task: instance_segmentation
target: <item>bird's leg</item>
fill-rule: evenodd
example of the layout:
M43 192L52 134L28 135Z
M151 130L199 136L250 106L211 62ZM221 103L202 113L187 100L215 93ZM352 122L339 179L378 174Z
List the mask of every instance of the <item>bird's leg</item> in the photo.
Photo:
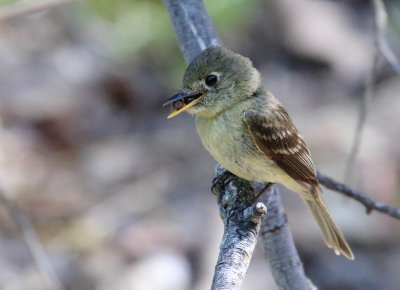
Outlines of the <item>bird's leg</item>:
M264 187L257 193L255 199L257 200L260 196L271 188L275 183L269 182L267 183L266 183Z

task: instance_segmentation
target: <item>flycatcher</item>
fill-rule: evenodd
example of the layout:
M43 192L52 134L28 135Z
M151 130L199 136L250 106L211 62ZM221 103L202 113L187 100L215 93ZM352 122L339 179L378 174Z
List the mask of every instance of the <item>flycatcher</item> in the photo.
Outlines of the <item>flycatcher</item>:
M195 59L189 65L184 75L182 90L167 101L164 105L172 104L174 110L167 118L173 117L184 111L194 115L198 133L204 146L216 160L232 173L250 181L279 183L291 190L298 193L313 215L321 231L324 240L328 247L333 249L337 255L342 254L349 259L354 259L353 253L338 227L332 219L320 195L322 191L316 176L316 170L305 142L294 125L287 111L277 99L262 86L259 73L253 66L250 60L225 48L217 46L212 46L205 50Z

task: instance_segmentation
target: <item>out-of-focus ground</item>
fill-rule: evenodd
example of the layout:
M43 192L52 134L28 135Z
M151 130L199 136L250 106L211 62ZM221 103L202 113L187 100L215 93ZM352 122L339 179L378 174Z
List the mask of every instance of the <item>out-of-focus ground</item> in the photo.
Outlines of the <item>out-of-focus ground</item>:
M222 232L215 197L209 192L215 163L201 145L190 116L183 115L167 121L168 109L160 107L163 101L178 90L185 67L168 16L161 1L94 0L76 2L54 9L0 23L0 185L30 218L56 272L66 289L209 290ZM318 1L302 0L246 1L208 0L206 5L226 46L251 58L262 74L265 84L286 106L309 146L317 167L326 174L342 181L358 116L360 101L373 60L373 14L368 1ZM374 212L369 216L360 204L325 189L324 196L335 219L347 237L357 259L352 262L336 256L325 247L310 215L297 197L283 189L282 194L295 240L309 276L320 289L400 289L400 221ZM360 153L353 170L351 185L366 192L370 197L400 207L399 182L400 80L382 58L378 67L376 89L370 105ZM25 244L17 227L4 207L0 205L0 288L5 290L48 289ZM257 247L243 289L276 289L261 249ZM387 0L390 26L386 36L395 53L400 56L400 2ZM17 1L2 1L2 8Z

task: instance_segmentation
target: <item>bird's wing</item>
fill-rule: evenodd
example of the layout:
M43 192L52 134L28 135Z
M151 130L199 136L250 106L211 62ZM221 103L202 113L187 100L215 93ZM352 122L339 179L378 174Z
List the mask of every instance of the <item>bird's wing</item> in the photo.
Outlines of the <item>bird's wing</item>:
M319 189L319 183L316 177L316 170L311 159L310 153L303 139L292 122L287 112L279 103L274 109L264 109L258 108L255 110L250 109L246 111L244 120L258 149L264 154L271 159L283 170L291 177L301 184L307 186L311 186L313 192Z

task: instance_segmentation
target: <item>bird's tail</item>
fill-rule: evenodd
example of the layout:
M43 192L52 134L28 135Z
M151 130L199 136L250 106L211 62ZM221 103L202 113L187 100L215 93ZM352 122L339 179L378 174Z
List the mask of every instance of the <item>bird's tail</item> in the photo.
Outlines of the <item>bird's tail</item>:
M331 217L321 197L318 193L312 193L313 198L309 198L309 196L306 198L302 198L305 203L310 210L314 217L319 227L326 245L334 250L335 254L339 255L342 254L349 259L353 261L354 256L348 244L340 230Z

